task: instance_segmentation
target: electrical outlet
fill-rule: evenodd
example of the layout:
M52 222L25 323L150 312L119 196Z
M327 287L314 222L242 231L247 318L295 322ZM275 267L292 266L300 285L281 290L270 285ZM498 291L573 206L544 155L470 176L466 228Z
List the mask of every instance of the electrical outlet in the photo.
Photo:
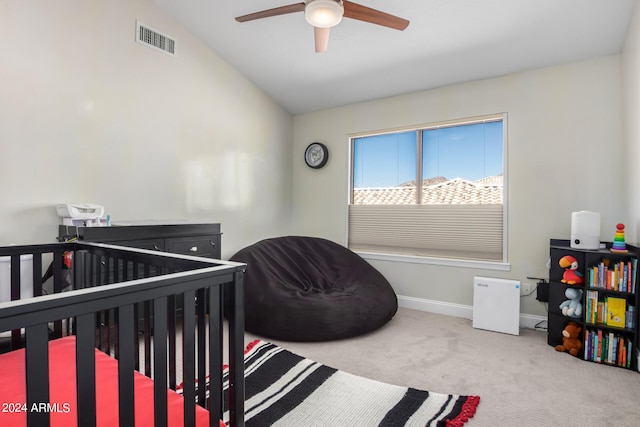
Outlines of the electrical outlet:
M527 295L531 293L532 291L531 285L533 285L529 282L522 282L521 285L521 295Z

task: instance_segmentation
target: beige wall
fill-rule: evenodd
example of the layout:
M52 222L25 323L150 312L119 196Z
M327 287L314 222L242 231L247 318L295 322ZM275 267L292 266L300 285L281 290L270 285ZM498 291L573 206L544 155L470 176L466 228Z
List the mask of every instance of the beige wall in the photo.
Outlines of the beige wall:
M54 241L59 221L53 206L66 202L90 202L104 205L113 220L154 219L188 219L221 222L223 231L223 256L265 236L285 234L290 226L292 117L255 86L147 0L57 0L16 0L0 2L0 38L3 47L0 67L0 244L46 242ZM135 20L178 39L176 58L135 42Z
M508 112L508 220L509 272L376 260L371 262L388 277L399 295L465 306L472 306L472 279L474 275L502 277L524 280L528 276L548 277L546 266L549 238L569 238L571 211L592 210L602 213L602 240L612 240L616 223L628 220L624 207L623 152L621 116L620 55L590 61L521 73L296 116L294 120L293 203L293 228L296 233L321 236L342 243L346 242L349 162L348 134L495 113ZM303 150L312 140L328 144L331 153L328 165L320 170L311 170L303 164ZM521 309L523 313L546 316L545 307L533 297L523 299Z
M372 261L391 281L400 295L454 304L471 305L473 275L487 275L525 280L526 275L545 277L549 237L568 238L571 211L586 209L602 212L602 240L611 240L616 222L628 222L628 242L639 242L640 196L627 182L639 182L640 128L638 124L640 85L640 20L637 8L623 55L474 82L307 114L293 118L262 92L147 0L120 1L42 0L12 0L0 2L0 39L4 41L0 70L0 244L54 241L58 220L53 207L61 202L91 202L103 204L113 219L190 219L222 222L224 256L263 237L292 233L322 236L345 244L347 227L348 134L500 112L509 113L509 272L384 261ZM134 42L135 19L178 39L178 55L174 58ZM319 171L304 166L303 150L312 140L326 143L332 151L328 165ZM531 297L523 300L522 312L545 316L544 306Z
M640 242L640 192L638 186L640 182L640 47L640 3L636 1L633 15L622 57L623 110L625 153L623 164L626 172L625 178L626 188L625 196L628 209L629 224L627 228L630 238L635 242Z

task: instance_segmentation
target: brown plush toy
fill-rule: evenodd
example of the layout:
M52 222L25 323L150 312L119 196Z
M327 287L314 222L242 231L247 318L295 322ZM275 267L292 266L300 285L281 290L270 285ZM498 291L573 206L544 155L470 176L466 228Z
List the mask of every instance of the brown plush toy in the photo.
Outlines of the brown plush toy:
M583 346L582 342L579 337L580 332L581 328L577 323L573 322L569 322L566 326L562 332L563 338L563 344L555 346L555 350L561 352L569 352L572 356L577 356Z

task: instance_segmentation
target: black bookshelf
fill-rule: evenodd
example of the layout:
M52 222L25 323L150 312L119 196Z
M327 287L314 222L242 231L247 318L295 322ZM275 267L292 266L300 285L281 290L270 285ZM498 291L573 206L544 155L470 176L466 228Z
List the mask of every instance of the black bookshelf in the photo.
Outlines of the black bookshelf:
M584 360L638 371L638 328L639 286L638 263L640 252L637 247L626 245L627 253L615 253L611 251L612 243L604 242L599 249L592 250L572 248L569 240L550 239L550 252L548 330L548 344L554 347L563 343L562 331L571 320L581 327L580 338L583 345L577 356ZM569 287L581 291L582 314L576 318L563 314L560 306L567 298L564 293ZM562 281L566 270L559 263L564 256L572 257L578 262L577 274L582 275L583 282L572 284L568 281Z

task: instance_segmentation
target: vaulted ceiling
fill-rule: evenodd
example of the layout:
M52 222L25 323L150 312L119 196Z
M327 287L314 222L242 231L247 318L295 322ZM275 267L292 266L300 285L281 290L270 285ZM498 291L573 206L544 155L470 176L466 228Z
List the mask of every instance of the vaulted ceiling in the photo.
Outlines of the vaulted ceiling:
M156 4L267 93L292 114L297 114L459 83L620 53L623 47L635 0L361 0L356 3L408 19L410 23L406 30L400 31L347 18L331 30L328 51L315 54L313 28L305 20L302 12L239 23L234 17L293 3L289 0L179 0L152 0Z

